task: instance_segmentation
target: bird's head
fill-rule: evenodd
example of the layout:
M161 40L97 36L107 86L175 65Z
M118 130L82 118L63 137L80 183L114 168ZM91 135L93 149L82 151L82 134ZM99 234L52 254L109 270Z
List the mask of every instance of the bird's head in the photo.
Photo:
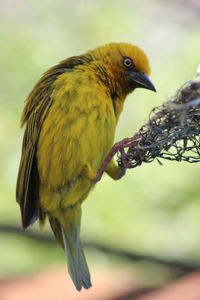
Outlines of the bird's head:
M136 88L143 88L151 90L156 91L155 87L151 81L148 77L150 74L150 67L148 59L145 53L137 46L126 43L111 43L98 48L93 51L95 55L97 62L103 62L102 66L104 66L107 72L112 79L124 95L125 96Z

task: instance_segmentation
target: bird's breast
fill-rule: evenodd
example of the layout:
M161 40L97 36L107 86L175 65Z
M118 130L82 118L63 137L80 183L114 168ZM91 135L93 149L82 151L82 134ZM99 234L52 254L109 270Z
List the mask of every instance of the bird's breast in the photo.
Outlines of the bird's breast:
M50 110L43 124L38 142L37 153L38 169L41 182L46 184L50 187L55 188L66 185L68 183L75 180L81 173L86 164L90 164L93 169L97 171L112 146L115 132L116 121L111 100L106 93L97 86L93 86L79 80L78 82L71 81L69 76L59 80L52 96L53 102Z

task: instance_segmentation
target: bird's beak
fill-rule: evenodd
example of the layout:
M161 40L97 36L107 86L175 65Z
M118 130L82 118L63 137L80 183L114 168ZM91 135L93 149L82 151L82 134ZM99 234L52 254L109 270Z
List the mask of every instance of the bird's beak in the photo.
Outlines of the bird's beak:
M156 89L153 83L152 82L144 72L131 71L131 72L128 73L128 74L132 81L135 86L135 87L139 87L151 90L155 92L156 92Z

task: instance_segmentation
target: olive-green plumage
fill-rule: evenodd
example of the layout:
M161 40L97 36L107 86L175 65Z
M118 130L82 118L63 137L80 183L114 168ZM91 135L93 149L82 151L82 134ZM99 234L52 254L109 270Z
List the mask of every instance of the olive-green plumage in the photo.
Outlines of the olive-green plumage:
M107 155L113 144L115 130L119 116L123 108L125 97L137 87L141 87L153 90L155 89L147 76L150 72L148 60L144 52L137 47L126 43L113 43L98 48L83 55L68 58L46 72L28 96L22 117L22 125L26 124L22 148L22 153L18 176L16 196L21 208L22 222L24 228L30 225L37 217L42 225L47 215L56 238L65 249L67 258L68 270L78 291L83 287L88 289L91 285L89 272L80 241L81 204L93 186L97 177L97 172ZM118 179L120 175L120 169L112 160L106 171L113 179Z

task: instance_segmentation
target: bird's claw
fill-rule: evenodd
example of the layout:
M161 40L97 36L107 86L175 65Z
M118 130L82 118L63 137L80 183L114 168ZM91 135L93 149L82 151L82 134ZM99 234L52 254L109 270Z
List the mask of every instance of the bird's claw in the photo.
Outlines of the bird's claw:
M119 179L123 177L126 173L126 170L132 168L132 163L130 158L125 151L124 148L121 148L120 151L121 156L120 157L120 165L121 169L119 177Z

